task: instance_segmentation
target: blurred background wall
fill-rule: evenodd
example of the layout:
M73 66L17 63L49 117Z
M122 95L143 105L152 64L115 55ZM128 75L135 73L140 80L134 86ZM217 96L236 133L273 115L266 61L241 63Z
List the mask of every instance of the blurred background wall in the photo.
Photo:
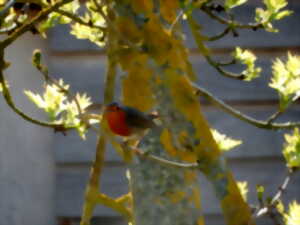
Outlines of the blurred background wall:
M5 219L0 221L0 225L29 225L55 224L55 218L59 224L75 225L79 223L85 188L91 163L95 153L96 139L94 132L89 134L86 141L82 141L75 132L68 132L67 136L56 134L49 130L27 123L11 112L0 97L0 216ZM240 31L238 37L229 36L210 45L217 57L222 60L230 59L230 53L236 45L252 50L258 56L258 65L263 68L262 76L250 83L228 79L220 76L214 69L210 67L197 51L194 43L184 24L187 33L186 40L191 52L191 61L199 77L198 83L212 92L218 97L242 111L258 119L265 119L277 109L277 93L268 87L271 71L271 62L277 57L285 57L287 51L299 54L300 46L300 1L292 0L289 7L295 14L275 24L282 31L277 34L260 31ZM62 77L75 91L86 92L96 101L102 101L103 83L106 68L105 55L103 51L87 41L77 40L68 34L67 26L59 26L51 31L47 40L41 40L29 34L10 48L9 59L18 63L6 73L18 105L32 115L42 118L42 114L24 97L20 96L24 89L41 90L41 80L39 74L28 64L33 48L42 48L46 54L50 72L55 77ZM243 140L244 144L226 155L237 180L249 182L249 202L256 203L255 186L262 183L269 194L275 193L285 176L285 164L281 156L284 131L268 131L256 128L238 120L205 103L204 109L211 126L232 137ZM111 196L116 197L127 192L127 181L124 175L126 168L112 148L107 153L105 168L102 182L102 190ZM209 184L200 175L199 180L202 191L202 202L208 225L224 225L219 207ZM98 206L92 224L97 225L108 224L117 225L126 224L118 214L107 208ZM258 1L250 1L247 6L236 10L237 18L244 22L253 21L255 7ZM293 179L283 198L287 201L295 198L299 200L300 177L298 173ZM210 36L222 31L222 26L208 19L203 15L199 15L199 19L204 25L204 32ZM300 120L300 108L298 103L278 121L293 120ZM259 220L260 224L273 224L267 219ZM230 67L234 71L239 71L237 67Z

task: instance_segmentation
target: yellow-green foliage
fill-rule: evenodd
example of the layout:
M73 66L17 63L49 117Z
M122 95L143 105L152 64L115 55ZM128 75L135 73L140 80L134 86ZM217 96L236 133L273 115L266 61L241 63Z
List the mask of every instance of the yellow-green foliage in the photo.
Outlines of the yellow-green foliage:
M66 128L71 127L76 128L79 134L82 138L85 138L86 126L85 124L81 122L80 114L78 106L84 113L84 109L91 104L90 98L85 94L79 95L81 94L76 94L75 99L68 99L65 92L63 90L69 90L69 85L64 84L62 80L59 80L58 85L54 84L50 85L45 85L45 90L43 94L44 95L36 94L28 90L24 91L25 95L38 107L44 110L47 114L50 121L59 124L61 123L65 125Z
M287 225L299 225L300 223L300 205L295 201L289 204L289 211L284 215L285 223Z
M284 136L286 141L285 146L284 144L283 154L286 160L287 164L287 166L291 168L296 167L300 167L300 135L299 130L300 129L296 128L293 134L287 134Z
M255 18L257 22L262 24L264 27L266 31L273 32L278 32L278 29L273 28L272 22L276 20L279 20L293 13L289 10L283 10L287 5L287 1L285 0L264 0L264 3L266 7L266 9L258 8L256 10L256 16Z
M271 79L270 87L274 88L279 94L280 100L280 111L284 111L290 104L298 99L300 95L300 56L294 56L288 52L288 57L286 63L279 59L274 62L272 67L273 71L272 81Z
M248 183L245 181L241 182L237 182L238 187L242 196L245 201L247 201L247 195L249 190L248 189Z
M250 81L254 79L255 78L259 77L261 70L261 68L255 66L256 57L251 51L247 50L242 50L241 48L237 47L235 50L234 54L234 58L239 62L247 66L247 67L242 73L244 76L245 74L245 81Z

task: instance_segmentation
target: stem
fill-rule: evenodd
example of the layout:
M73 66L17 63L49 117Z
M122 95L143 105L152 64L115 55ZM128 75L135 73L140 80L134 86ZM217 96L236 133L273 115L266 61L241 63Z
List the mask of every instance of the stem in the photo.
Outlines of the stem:
M149 154L138 149L132 149L136 155L137 155L141 158L149 159L150 160L160 163L160 164L165 166L177 168L194 169L198 168L200 166L196 163L181 163L164 159L160 157Z
M55 11L60 14L69 18L75 22L79 23L79 24L87 26L92 28L96 28L102 31L106 31L106 27L101 26L92 24L92 23L84 21L82 18L74 14L67 11L65 11L61 9L56 9Z
M49 123L41 121L34 119L26 114L16 107L13 100L8 86L3 73L3 69L5 68L4 58L3 60L4 55L3 48L0 56L0 82L2 86L2 94L7 104L14 112L27 121L31 122L31 123L45 127L48 127L53 128L57 131L64 131L68 129L72 129L72 127L66 128L63 124L59 124Z
M276 123L270 123L267 121L258 120L246 115L235 109L230 106L214 96L208 91L194 83L192 83L193 87L195 88L197 96L198 95L202 95L209 99L212 103L219 107L226 112L235 117L243 121L262 129L271 129L275 130L284 129L291 129L296 127L300 127L300 122L296 122Z
M271 204L274 204L279 200L286 189L291 179L291 177L293 173L293 171L292 170L288 170L288 171L287 175L282 184L278 189L278 191L272 199L271 202Z
M277 118L283 114L283 111L278 111L280 110L276 111L273 115L271 115L267 121L267 123L271 123L277 119Z
M243 74L237 74L229 72L224 70L220 67L221 65L221 64L214 61L209 55L205 55L205 57L208 63L213 67L222 75L226 77L235 79L239 80L243 80L245 79L245 75Z
M219 16L218 16L211 11L207 5L208 4L203 4L200 9L208 15L208 16L222 24L227 25L232 28L247 29L251 29L256 30L260 28L263 28L262 24L258 23L254 23L244 24L238 23L238 22L233 20L229 20L223 17Z
M276 205L278 201L286 190L289 183L294 172L293 170L289 169L285 178L283 182L279 187L277 192L269 203L263 207L260 208L257 212L255 216L257 218L265 214L269 214L270 218L277 221L280 224L274 216L274 212L273 214L271 211Z
M57 1L52 5L38 13L33 19L26 23L25 23L19 28L10 35L7 38L0 42L0 48L3 49L7 47L12 43L20 36L24 34L25 32L29 31L34 24L46 18L49 14L63 5L72 1L74 0L59 0L61 1Z
M228 25L228 27L224 29L224 31L217 35L211 37L207 37L207 41L215 41L220 39L227 35L231 30L231 29Z
M85 202L84 202L80 225L89 225L92 217L93 212L96 206L99 201L97 201L97 195L99 198L100 184L100 178L105 158L105 153L106 139L105 135L100 135L97 144L95 160L92 165L90 175L89 182L86 188L85 198ZM108 56L109 63L108 70L106 76L105 88L104 93L104 102L105 104L112 101L114 96L114 89L116 74L116 62L113 56L112 51L112 41L110 37L108 45L108 51L109 49ZM103 120L100 125L103 127Z
M105 206L113 209L126 217L130 220L131 220L131 214L130 210L118 202L116 200L109 197L103 194L99 194L98 193L96 202L99 204L103 204Z

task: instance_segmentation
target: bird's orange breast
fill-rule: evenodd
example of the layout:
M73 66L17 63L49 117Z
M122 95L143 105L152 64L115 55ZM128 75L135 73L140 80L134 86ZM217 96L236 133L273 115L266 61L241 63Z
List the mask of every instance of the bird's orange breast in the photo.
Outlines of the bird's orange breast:
M112 132L118 135L123 136L130 136L131 134L131 130L129 126L127 125L126 121L126 117L125 113L121 111L116 111L118 112L107 112L106 115L107 121L110 128Z

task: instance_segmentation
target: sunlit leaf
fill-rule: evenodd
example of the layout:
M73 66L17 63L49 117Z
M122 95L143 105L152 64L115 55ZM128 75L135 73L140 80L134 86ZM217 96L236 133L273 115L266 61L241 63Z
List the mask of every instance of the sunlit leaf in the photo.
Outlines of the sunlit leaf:
M103 39L103 32L96 28L92 28L84 25L78 24L80 23L76 23L71 26L71 31L70 33L75 36L79 39L87 39L92 42L96 44L101 47L103 47L105 43Z
M256 57L253 53L248 50L242 50L241 48L237 47L235 50L234 54L234 58L239 62L242 64L246 65L248 67L241 73L244 74L246 78L243 80L247 81L250 81L260 76L261 68L255 66L256 58Z
M242 144L242 142L243 141L230 138L225 135L220 133L216 130L213 129L211 130L214 138L218 145L220 150L223 151L228 151Z
M256 13L255 18L258 23L262 24L266 31L271 32L278 32L278 29L275 29L272 24L273 21L282 19L283 18L292 14L292 11L288 10L283 10L287 5L288 4L286 0L264 0L264 3L266 7L266 9L258 8L256 9Z
M238 187L242 196L245 202L246 201L247 201L248 188L248 184L247 181L243 181L245 182L237 182Z
M273 75L269 86L275 89L279 93L280 103L280 111L284 111L290 104L298 99L300 95L300 56L293 56L289 52L287 62L285 63L279 59L275 60L272 67L273 71Z
M49 14L48 18L40 23L39 22L38 28L39 32L43 34L50 28L51 28L58 24L66 24L71 22L71 19L56 12L53 12ZM66 4L59 8L67 12L74 14L76 14L76 13L80 6L79 0L75 0L71 2L67 4Z
M283 154L284 156L288 167L292 168L296 167L300 167L300 135L299 130L297 127L292 134L285 134L285 142L283 150Z
M283 202L281 200L277 200L276 208L278 212L282 215L286 214L285 213L285 208Z
M295 201L293 201L293 202L289 204L289 208L288 213L284 216L285 224L288 225L299 225L300 223L300 205Z
M246 2L248 1L246 0L226 0L224 5L226 10L231 9L235 7L239 6L245 3Z

